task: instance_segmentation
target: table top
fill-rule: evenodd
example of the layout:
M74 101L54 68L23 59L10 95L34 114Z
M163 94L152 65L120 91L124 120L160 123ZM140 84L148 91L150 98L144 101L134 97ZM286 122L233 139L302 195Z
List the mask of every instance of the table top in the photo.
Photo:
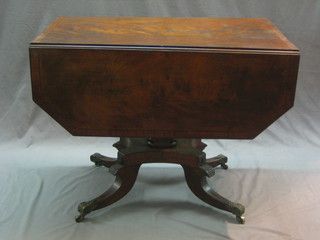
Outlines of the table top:
M156 137L191 138L216 138L249 139L254 138L293 106L299 61L299 50L273 25L266 19L182 18L58 18L30 44L30 56L33 100L46 111L66 129L74 135L89 136Z
M130 17L61 17L56 20L41 34L32 42L33 44L86 45L148 46L161 47L183 47L216 48L249 49L272 50L288 50L293 51L298 50L268 19L258 18L174 18Z

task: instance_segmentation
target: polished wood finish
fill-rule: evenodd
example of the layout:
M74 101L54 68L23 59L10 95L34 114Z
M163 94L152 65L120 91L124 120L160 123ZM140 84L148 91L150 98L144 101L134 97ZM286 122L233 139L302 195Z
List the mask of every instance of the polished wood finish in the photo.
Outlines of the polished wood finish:
M266 19L165 18L59 18L30 44L30 57L32 81L33 100L73 135L96 136L121 136L120 141L114 145L118 150L118 158L109 158L99 154L92 155L91 160L97 165L106 167L117 177L111 188L97 198L80 204L78 208L80 215L75 219L79 222L90 212L110 205L125 196L133 186L141 164L155 162L180 164L183 168L188 186L195 195L208 204L236 215L238 221L244 224L244 207L240 204L229 201L212 190L205 179L214 175L213 168L220 165L226 169L227 158L221 154L208 160L203 151L206 145L198 138L229 138L248 139L255 137L293 106L299 59L299 50L274 26Z
M180 47L221 48L283 50L299 50L267 19L239 18L136 18L116 17L111 18L101 17L93 17L89 18L81 17L61 17L55 21L31 43L38 44L66 44L89 45L132 46L148 46L171 47Z
M86 202L79 203L78 210L80 215L76 217L76 222L81 222L88 213L108 206L125 196L131 189L137 177L139 169L142 164L148 163L161 162L181 164L185 174L186 181L191 191L199 198L210 205L220 209L234 214L239 222L243 223L244 219L243 214L245 209L241 204L230 201L221 196L212 189L207 182L206 178L211 177L215 174L214 167L221 166L227 170L227 157L220 155L216 157L207 159L203 150L206 146L200 139L177 139L175 147L162 148L163 143L158 146L149 147L148 139L140 138L122 138L114 145L118 150L118 155L117 159L106 157L97 153L91 156L91 160L98 166L104 166L108 168L110 172L116 176L115 182L108 190L98 197ZM170 139L166 140L170 143Z
M255 137L293 106L299 58L299 51L281 32L266 19L225 19L203 18L59 18L30 44L30 50L33 96L37 103L73 135L98 136L165 137L180 138L227 138L250 139Z

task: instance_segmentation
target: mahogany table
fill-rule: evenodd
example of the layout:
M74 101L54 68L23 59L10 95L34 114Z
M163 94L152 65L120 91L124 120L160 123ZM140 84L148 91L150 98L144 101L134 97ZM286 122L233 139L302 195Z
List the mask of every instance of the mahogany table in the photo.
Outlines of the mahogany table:
M107 167L116 177L113 186L100 196L92 200L80 204L78 208L80 214L75 220L79 222L83 220L86 214L109 205L117 201L130 191L136 179L141 164L157 162L181 164L184 170L186 181L192 192L203 201L215 207L234 214L240 223L244 223L244 208L241 204L232 202L214 192L205 179L214 175L214 167L221 166L226 169L227 157L221 155L207 159L203 151L206 145L201 142L200 138L222 139L252 139L260 133L293 106L299 59L299 51L268 19L164 18L70 18L62 17L55 21L30 44L30 57L33 97L35 102L74 136L120 136L120 141L114 144L118 151L118 157L114 159L96 153L91 156L91 160L97 165Z

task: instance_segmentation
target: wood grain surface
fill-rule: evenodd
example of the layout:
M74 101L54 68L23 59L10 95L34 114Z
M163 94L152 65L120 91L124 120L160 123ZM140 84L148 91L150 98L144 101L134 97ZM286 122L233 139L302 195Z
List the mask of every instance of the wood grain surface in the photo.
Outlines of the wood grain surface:
M94 136L157 137L194 138L229 138L246 139L255 137L293 106L299 59L299 51L278 32L265 19L206 19L114 18L60 18L31 44L30 51L33 94L34 101L70 132L75 135ZM215 36L209 41L208 33L213 32L212 28L222 36ZM98 38L102 25L106 28L100 33L110 38ZM131 29L129 22L134 22L138 27ZM177 33L169 34L171 28L176 29ZM181 24L189 23L184 31ZM128 48L138 44L140 48ZM274 38L264 39L268 34ZM164 49L158 46L173 46ZM92 28L97 35L91 34ZM171 37L164 37L164 33ZM224 34L226 41L222 41ZM189 47L182 45L189 43Z
M61 17L55 21L41 34L32 43L59 44L105 45L142 46L165 46L173 47L178 46L191 47L228 48L257 49L298 50L268 19L234 18L129 18L106 18L102 17L88 18L73 18Z

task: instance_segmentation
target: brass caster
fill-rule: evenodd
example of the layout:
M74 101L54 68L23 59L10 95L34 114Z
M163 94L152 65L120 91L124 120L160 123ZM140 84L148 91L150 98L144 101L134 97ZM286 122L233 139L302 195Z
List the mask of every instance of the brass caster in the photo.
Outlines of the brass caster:
M83 221L84 220L84 216L80 214L79 216L75 217L75 221L78 222L78 223Z
M90 156L90 160L98 167L102 166L102 162L100 158L98 157L103 156L98 153L96 153Z
M221 167L226 170L228 169L228 165L223 163L222 162Z
M96 208L95 203L97 202L94 200L90 200L92 201L84 202L80 203L78 207L78 212L81 214L75 218L75 221L78 222L84 221L83 220L85 216Z
M245 217L241 215L242 216L236 216L236 221L237 219L238 223L243 224L245 223Z

